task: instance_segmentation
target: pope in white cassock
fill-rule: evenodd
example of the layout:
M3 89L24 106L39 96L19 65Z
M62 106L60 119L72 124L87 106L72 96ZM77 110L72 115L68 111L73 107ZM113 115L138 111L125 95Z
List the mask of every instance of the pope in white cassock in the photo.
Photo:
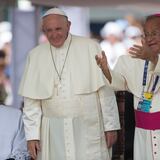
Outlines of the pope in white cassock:
M57 8L52 8L45 13L42 18L42 27L45 34L49 41L36 47L29 53L25 70L21 83L19 92L24 98L24 120L26 137L28 142L28 149L33 159L44 160L110 160L110 149L115 142L117 137L117 132L120 128L118 112L115 96L113 91L105 85L103 74L96 64L95 55L101 51L99 45L94 40L73 35L69 33L70 26L70 22L64 12Z
M22 120L22 114L20 110L18 109L7 106L4 105L4 103L6 95L5 89L3 85L0 85L0 160L12 159L17 160L29 160L29 155L27 151L27 145L25 137L24 128Z

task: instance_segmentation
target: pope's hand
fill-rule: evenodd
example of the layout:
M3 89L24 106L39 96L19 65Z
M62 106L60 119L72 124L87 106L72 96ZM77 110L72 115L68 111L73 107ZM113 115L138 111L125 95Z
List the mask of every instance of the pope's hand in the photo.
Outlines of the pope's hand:
M37 159L38 152L40 152L40 144L39 140L29 140L28 142L27 140L27 145L29 153L32 159L35 160Z
M105 131L105 136L108 149L109 147L110 149L113 145L114 144L116 143L117 139L117 131L107 131L106 133Z

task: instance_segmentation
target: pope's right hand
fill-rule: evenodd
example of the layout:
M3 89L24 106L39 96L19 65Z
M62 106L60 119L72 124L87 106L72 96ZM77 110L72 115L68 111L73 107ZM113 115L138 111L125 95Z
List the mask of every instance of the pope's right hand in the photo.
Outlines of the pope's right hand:
M28 141L27 142L27 147L30 155L33 160L36 160L37 159L38 151L39 153L41 149L40 148L40 144L39 140L30 140Z

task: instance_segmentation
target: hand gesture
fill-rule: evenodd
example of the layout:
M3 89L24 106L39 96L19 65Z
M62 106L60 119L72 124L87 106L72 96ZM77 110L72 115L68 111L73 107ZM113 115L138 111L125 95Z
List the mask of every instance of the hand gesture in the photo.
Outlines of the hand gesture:
M107 79L111 82L111 77L108 66L107 58L104 51L102 51L102 53L95 56L96 61L98 66L100 67L104 74Z
M156 64L158 60L158 56L155 54L153 52L150 47L149 47L145 41L146 40L142 40L142 46L138 45L132 45L134 46L130 48L129 51L129 52L133 58L137 58L145 60L149 60L150 61L154 64Z

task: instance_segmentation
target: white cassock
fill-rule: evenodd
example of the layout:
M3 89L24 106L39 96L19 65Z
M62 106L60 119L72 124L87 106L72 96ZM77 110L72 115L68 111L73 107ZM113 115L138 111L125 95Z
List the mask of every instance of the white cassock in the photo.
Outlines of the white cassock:
M24 111L24 121L27 140L38 139L40 140L42 149L38 159L43 160L110 160L110 155L106 145L104 134L104 131L115 130L120 129L119 119L116 101L113 90L105 86L104 78L99 68L96 66L95 55L101 52L98 44L92 40L76 36L69 35L66 41L62 47L57 49L52 46L54 60L58 71L60 73L65 61L66 51L69 43L72 37L71 45L64 69L62 74L61 81L59 81L58 76L55 70L51 56L48 43L39 46L31 52L21 85L20 90L20 94L25 97L24 100L25 104Z
M111 86L116 90L127 90L131 92L134 96L134 108L136 112L138 104L138 103L141 97L142 89L143 74L144 66L145 61L143 60L131 58L129 55L125 55L120 57L114 69L114 70L109 71L111 72L112 80ZM145 129L138 126L138 127L135 128L134 147L134 160L160 160L160 129ZM147 77L147 84L145 88L146 91L150 84L150 88L153 84L154 79L155 80L156 75L160 75L160 57L156 66L153 66L153 64L149 63L149 65ZM160 111L160 81L158 81L158 83L155 89L153 97L151 106L150 113L156 113ZM152 120L144 122L143 118L142 122L146 124L152 123ZM160 117L157 118L160 119Z
M20 110L13 108L1 105L0 106L0 160L4 160L8 158L13 158L16 160L25 160L26 157L26 160L27 160L28 156L26 141L24 131L22 119L22 114Z

